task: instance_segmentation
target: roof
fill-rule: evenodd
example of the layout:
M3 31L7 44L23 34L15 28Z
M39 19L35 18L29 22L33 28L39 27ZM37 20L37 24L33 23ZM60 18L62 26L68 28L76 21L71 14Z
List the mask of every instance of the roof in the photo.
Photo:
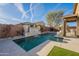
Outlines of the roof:
M36 24L41 25L45 25L45 23L41 21L39 22L33 23Z
M24 24L28 25L32 25L33 24L29 22L25 22L20 24L26 25Z
M76 15L66 15L62 18L67 19L65 18L77 17Z
M75 2L74 7L73 15L67 15L62 17L65 19L67 20L65 21L76 21L77 15L75 15L75 14L77 7L78 3L76 3Z
M67 19L65 20L71 22L72 21L76 21L77 16L75 15L67 15L62 18Z

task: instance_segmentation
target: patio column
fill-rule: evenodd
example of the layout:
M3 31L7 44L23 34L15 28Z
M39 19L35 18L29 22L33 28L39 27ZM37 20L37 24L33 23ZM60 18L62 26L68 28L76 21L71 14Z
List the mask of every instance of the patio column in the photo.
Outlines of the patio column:
M64 27L63 36L66 36L66 19L64 19Z
M77 17L77 22L76 20L77 23L76 34L79 38L79 17Z

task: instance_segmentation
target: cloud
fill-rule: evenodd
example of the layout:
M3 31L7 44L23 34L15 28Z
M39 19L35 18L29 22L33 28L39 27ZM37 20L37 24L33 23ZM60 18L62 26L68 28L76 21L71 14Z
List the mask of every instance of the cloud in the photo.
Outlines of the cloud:
M20 18L21 13L19 12L18 12L17 8L14 8L16 7L12 4L0 4L0 23L9 24L13 24L23 22Z
M0 23L3 24L7 23L4 19L0 19Z
M38 4L34 6L31 6L34 4L30 4L30 6L29 10L25 11L22 16L21 19L25 18L23 17L28 17L26 18L31 17L27 15L30 11L32 13L32 17L33 17L33 13L31 11L38 7L40 4Z
M25 22L26 21L26 22L31 20L27 20L30 19L30 16L28 16L28 12L30 12L31 8L29 10L26 11L24 11L24 9L23 9L23 5L19 3L19 4L15 4L15 5L14 4L0 4L0 23L4 23L4 24L17 24L17 23ZM21 19L21 16L23 16L23 19ZM20 15L22 15L20 16Z
M26 11L24 10L23 5L22 3L14 3L14 4L22 14L21 19L24 19L22 18L27 17L27 18L30 17L26 15Z
M14 4L22 14L23 13L26 11L24 11L22 3L14 3Z
M30 9L31 15L31 23L33 20L33 15L34 17L33 12L31 8L32 8L32 4L31 2L30 7L31 11Z
M0 6L4 6L8 5L8 3L0 3Z

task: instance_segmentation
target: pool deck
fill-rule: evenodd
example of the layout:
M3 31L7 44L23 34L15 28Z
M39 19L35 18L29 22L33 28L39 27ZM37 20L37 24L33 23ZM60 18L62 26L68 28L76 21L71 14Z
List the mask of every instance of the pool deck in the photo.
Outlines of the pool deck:
M64 38L65 40L64 39L65 43L62 43L51 41L45 46L44 47L43 49L38 52L40 56L44 56L48 55L48 54L54 46L56 46L64 48L69 50L74 51L79 53L79 46L78 48L79 44L79 38Z
M67 49L77 52L79 52L79 46L78 48L79 44L79 38L64 38L64 43L57 42L48 40L44 42L38 46L27 52L15 43L11 40L0 40L0 55L5 56L44 56L48 55L48 54L54 46L57 46Z

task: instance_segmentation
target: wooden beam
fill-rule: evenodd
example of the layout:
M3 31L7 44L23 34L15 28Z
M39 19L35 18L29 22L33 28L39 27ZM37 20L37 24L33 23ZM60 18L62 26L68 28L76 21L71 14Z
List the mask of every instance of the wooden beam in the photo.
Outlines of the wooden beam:
M76 16L72 17L67 17L63 19L66 19L67 22L75 22L77 18Z

